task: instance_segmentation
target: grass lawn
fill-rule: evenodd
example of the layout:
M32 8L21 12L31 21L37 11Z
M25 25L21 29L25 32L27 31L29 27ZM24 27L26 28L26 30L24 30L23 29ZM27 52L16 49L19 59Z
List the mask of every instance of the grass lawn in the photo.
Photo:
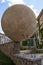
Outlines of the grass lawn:
M0 52L0 65L15 65L11 59L1 51Z

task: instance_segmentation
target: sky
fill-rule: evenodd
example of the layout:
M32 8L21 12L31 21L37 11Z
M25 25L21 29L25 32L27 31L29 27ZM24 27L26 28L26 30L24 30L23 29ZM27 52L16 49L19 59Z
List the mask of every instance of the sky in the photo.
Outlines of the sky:
M40 12L43 8L43 0L0 0L0 33L3 33L1 26L1 19L4 12L7 8L13 5L18 4L24 4L31 8L34 12L36 16L37 17Z

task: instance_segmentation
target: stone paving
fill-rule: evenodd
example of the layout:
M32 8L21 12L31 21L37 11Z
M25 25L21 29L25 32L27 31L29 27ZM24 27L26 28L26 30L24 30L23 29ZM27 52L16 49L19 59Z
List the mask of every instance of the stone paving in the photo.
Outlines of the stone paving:
M43 65L43 54L16 54L17 57L18 55L18 57L26 59L36 63L38 62L38 65ZM27 61L27 63L28 63L28 62ZM31 65L31 64L30 63L30 65Z

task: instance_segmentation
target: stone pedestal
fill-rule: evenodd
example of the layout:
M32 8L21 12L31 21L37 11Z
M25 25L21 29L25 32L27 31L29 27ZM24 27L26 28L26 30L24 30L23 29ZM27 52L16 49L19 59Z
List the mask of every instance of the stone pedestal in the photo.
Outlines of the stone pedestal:
M20 42L14 42L13 53L16 54L20 53Z

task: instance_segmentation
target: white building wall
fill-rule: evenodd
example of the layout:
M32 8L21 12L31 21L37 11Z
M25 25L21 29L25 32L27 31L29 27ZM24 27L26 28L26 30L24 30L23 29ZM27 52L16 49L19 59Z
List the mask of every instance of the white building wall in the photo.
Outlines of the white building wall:
M0 44L2 44L7 43L13 41L10 39L6 36L2 34L0 34Z

